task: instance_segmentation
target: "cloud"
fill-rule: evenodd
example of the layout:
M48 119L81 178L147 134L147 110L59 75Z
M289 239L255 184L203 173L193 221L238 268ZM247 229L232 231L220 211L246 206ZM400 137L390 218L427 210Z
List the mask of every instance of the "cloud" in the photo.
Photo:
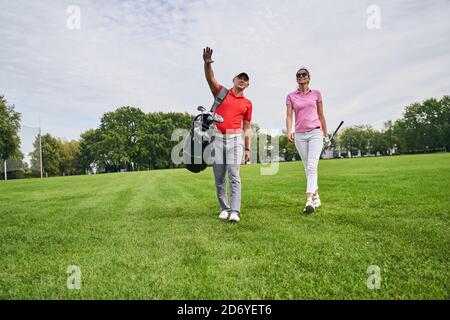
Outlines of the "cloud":
M347 124L373 124L379 128L384 121L400 117L404 107L413 102L447 94L450 77L450 44L446 38L450 28L447 17L450 7L448 0L428 3L405 1L400 2L376 1L381 10L381 30L369 30L366 25L368 1L320 2L282 0L277 2L257 0L241 1L86 1L2 1L0 13L0 36L3 44L0 53L0 90L23 115L23 124L35 127L41 117L44 130L56 136L70 139L77 138L82 131L97 126L102 114L123 105L137 106L146 111L194 111L197 105L213 103L203 73L201 50L206 44L214 49L214 70L219 82L229 86L236 72L247 71L251 78L251 84L246 94L254 103L254 120L264 129L284 128L285 96L296 87L294 76L298 66L307 65L312 75L311 87L322 90L325 112L330 128L345 120ZM69 30L66 26L68 5L77 4L81 10L81 30Z

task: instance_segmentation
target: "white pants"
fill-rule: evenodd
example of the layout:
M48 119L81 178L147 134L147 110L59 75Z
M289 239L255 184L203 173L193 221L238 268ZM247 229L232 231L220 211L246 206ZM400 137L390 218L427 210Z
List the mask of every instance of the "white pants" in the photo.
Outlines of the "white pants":
M318 166L320 155L322 151L323 145L323 134L321 128L317 129L314 129L308 132L300 133L295 133L295 144L298 151L301 157L307 179L307 184L306 193L315 193L318 188Z

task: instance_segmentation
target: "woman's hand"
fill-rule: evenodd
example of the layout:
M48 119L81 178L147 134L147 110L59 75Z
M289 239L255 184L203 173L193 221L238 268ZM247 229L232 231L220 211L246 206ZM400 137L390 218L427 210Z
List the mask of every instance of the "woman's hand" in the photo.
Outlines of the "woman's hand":
M295 133L289 132L287 135L288 139L290 142L294 142L295 141L294 134Z
M330 145L332 145L330 140L328 136L324 136L324 141L323 139L324 143L324 148L326 149L330 147L332 146Z

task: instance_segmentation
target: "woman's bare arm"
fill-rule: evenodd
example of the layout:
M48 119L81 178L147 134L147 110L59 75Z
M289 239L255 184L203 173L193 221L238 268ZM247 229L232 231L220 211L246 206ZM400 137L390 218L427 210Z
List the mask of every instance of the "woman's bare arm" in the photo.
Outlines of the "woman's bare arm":
M286 110L286 127L288 139L291 142L295 141L292 133L293 113L293 109L292 105L288 104Z
M320 122L321 122L323 134L326 138L328 135L327 125L323 110L323 102L321 101L319 102L317 102L318 114Z

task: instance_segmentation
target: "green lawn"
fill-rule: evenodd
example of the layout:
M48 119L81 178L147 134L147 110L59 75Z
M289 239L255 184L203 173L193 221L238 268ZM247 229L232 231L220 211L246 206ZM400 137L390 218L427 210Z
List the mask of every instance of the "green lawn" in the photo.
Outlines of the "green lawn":
M261 176L259 165L249 165L241 168L243 192L242 221L237 224L219 221L211 168L200 174L192 174L183 169L89 176L68 177L0 182L0 299L312 299L316 298L339 299L450 299L450 229L450 154L424 155L320 161L320 183L323 206L313 215L303 216L305 177L300 162L282 163L276 176ZM76 265L81 268L82 282L80 290L69 290L66 285L68 265ZM367 286L367 269L372 264L381 268L381 289L372 291Z

